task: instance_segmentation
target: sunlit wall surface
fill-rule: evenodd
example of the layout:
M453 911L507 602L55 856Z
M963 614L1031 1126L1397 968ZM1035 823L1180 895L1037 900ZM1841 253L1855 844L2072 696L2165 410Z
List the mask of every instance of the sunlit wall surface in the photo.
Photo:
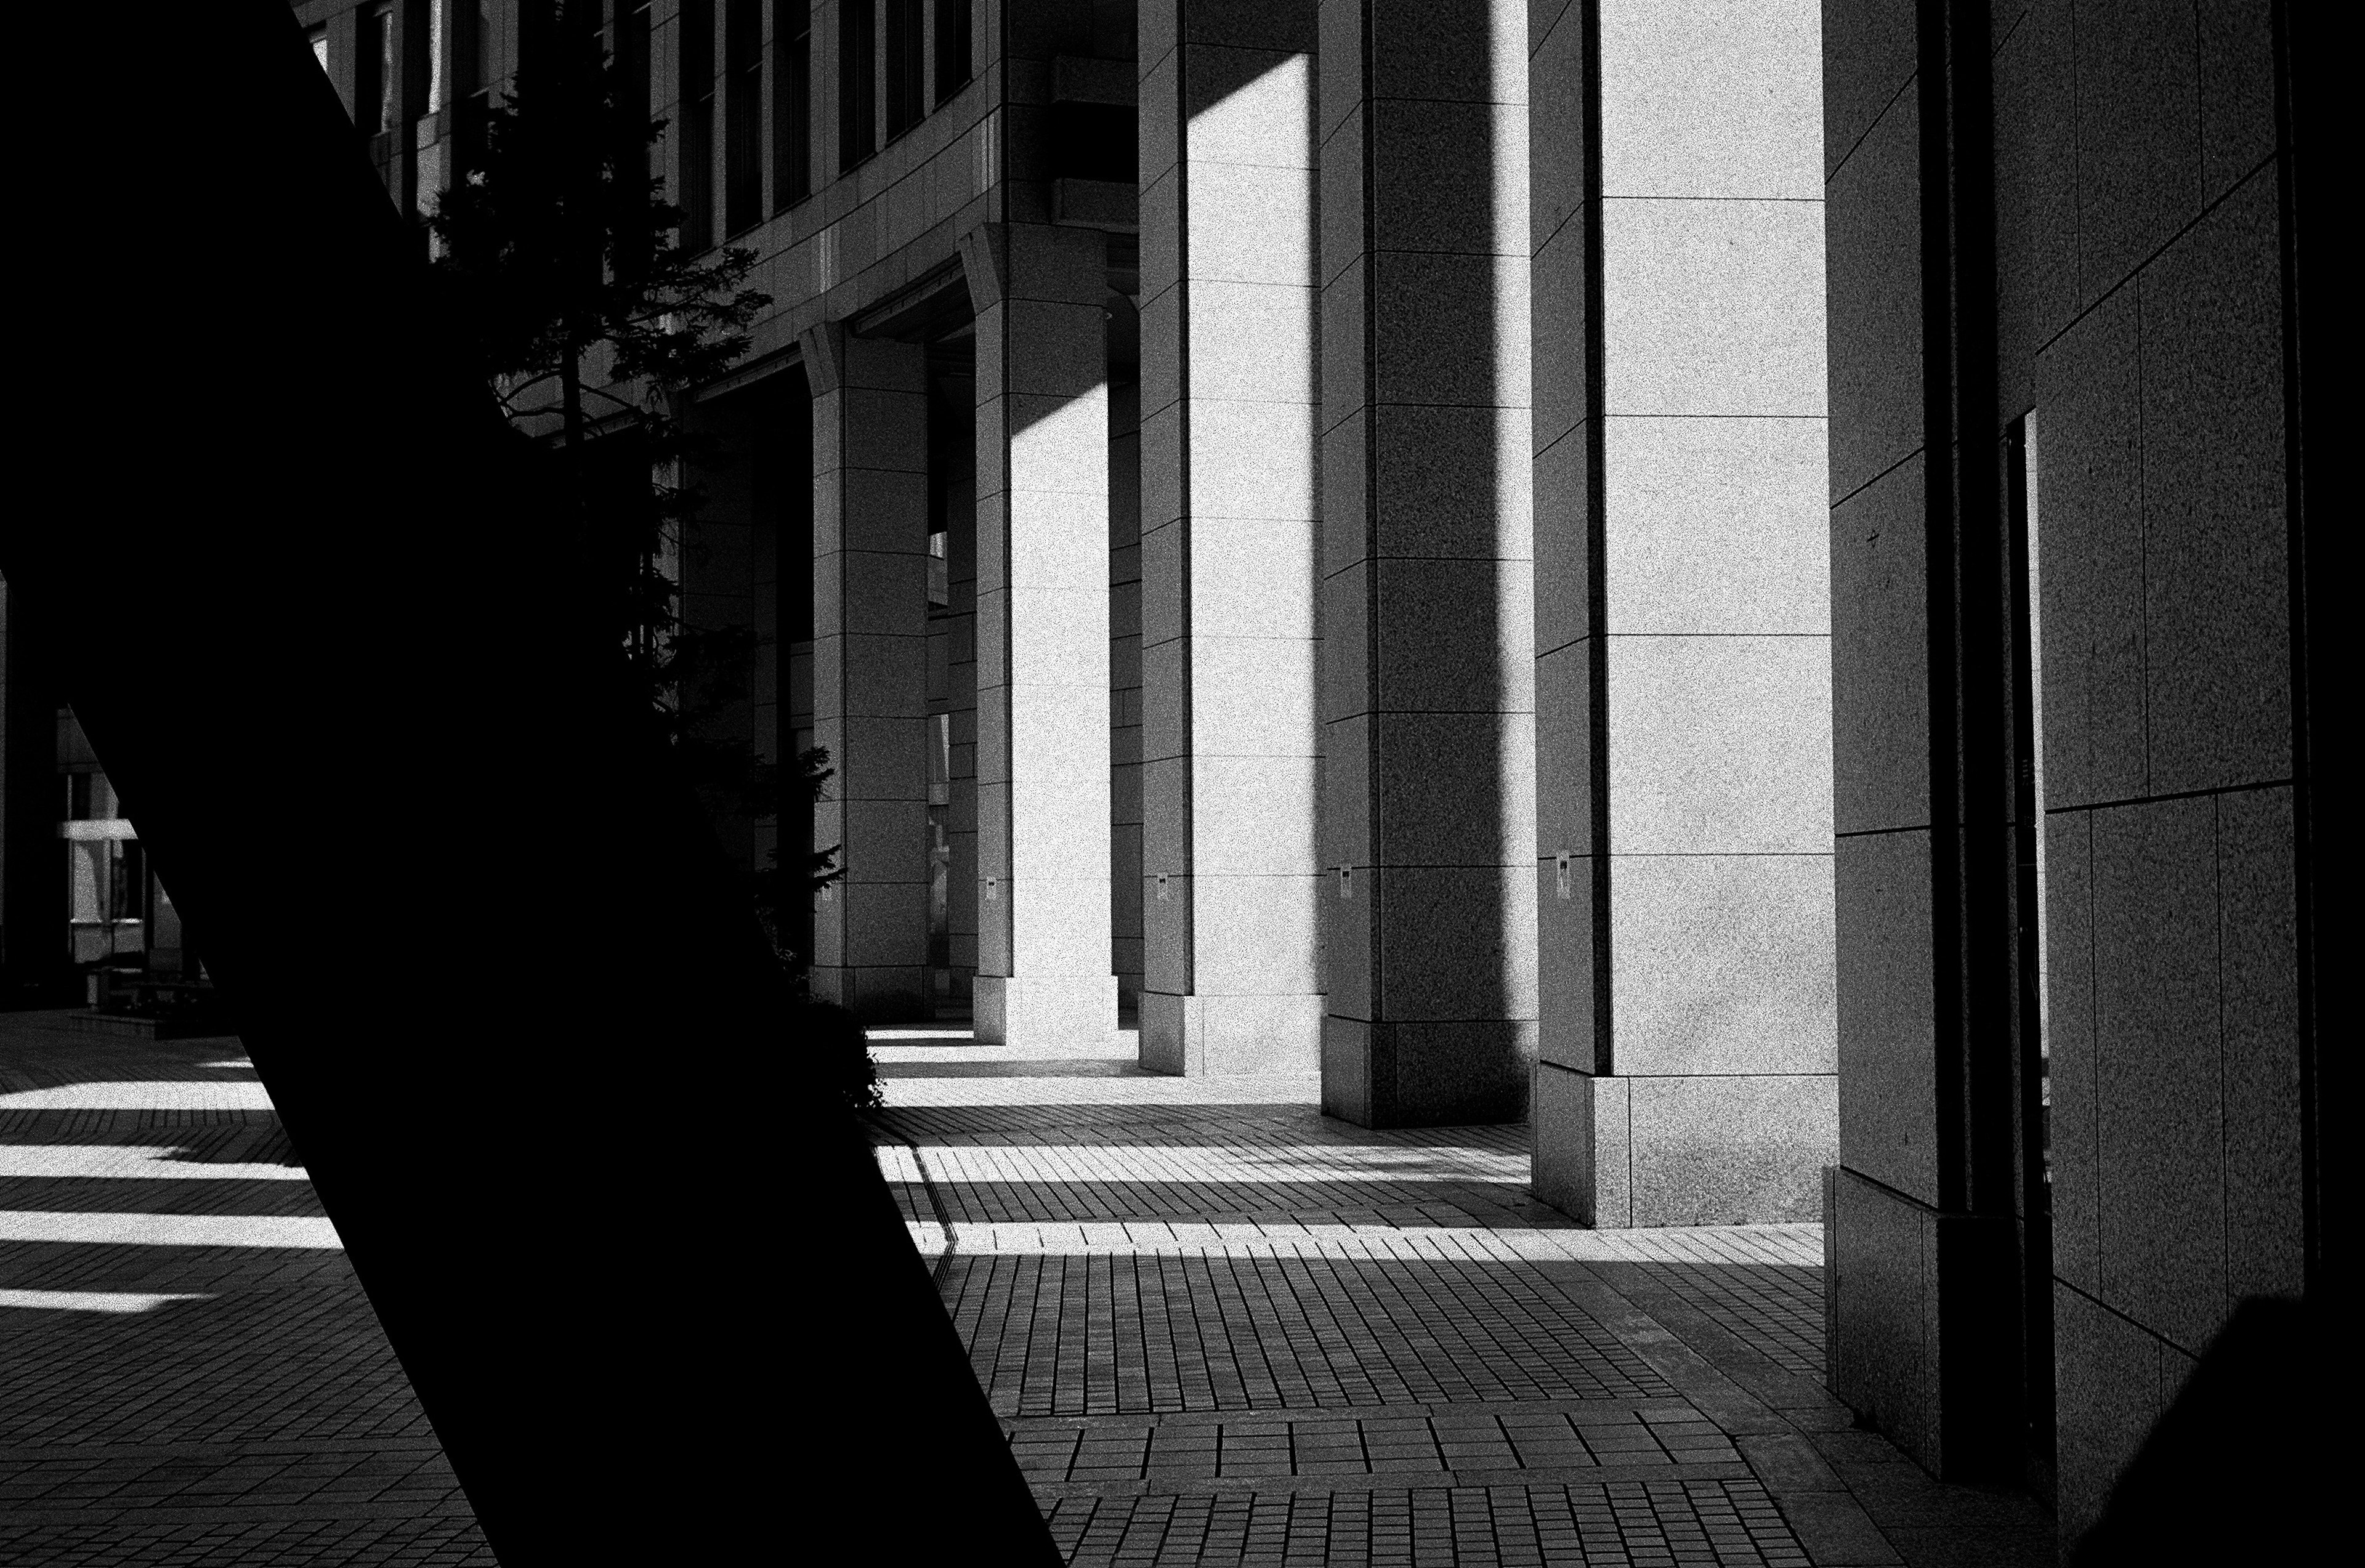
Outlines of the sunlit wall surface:
M1257 10L1194 4L1147 6L1142 51L1142 213L1144 855L1138 898L1147 941L1140 1047L1144 1064L1188 1073L1307 1070L1317 1060L1323 1005L1316 879L1317 806L1315 323L1314 6L1306 0Z
M1539 751L1535 888L1544 984L1534 1131L1539 1193L1594 1225L1617 1226L1812 1218L1836 1138L1824 385L1819 7L1810 0L1757 0L1697 12L1624 3L1567 8L1533 39L1534 146L1536 668Z

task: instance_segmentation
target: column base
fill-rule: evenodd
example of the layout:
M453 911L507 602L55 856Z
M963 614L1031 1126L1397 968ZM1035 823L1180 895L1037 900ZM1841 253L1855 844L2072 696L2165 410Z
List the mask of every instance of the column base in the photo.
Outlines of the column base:
M1717 1077L1618 1077L1588 1075L1547 1062L1537 1066L1531 1126L1534 1191L1541 1200L1588 1225L1607 1228L1811 1222L1821 1214L1821 1171L1837 1152L1836 1080L1828 1074Z
M974 979L973 1024L978 1043L1037 1047L1100 1047L1115 1050L1117 1027L1117 984L1115 975L1079 978L1003 977L980 974Z
M1827 1387L1930 1473L1943 1480L2016 1475L2018 1451L2012 1439L2012 1407L2021 1394L2016 1359L2021 1311L2012 1217L1942 1212L1842 1167L1832 1166L1823 1176L1825 1212Z
M1535 1020L1372 1022L1327 1014L1322 1021L1321 1065L1323 1113L1369 1127L1474 1125L1516 1122L1526 1117L1539 1029Z
M930 992L929 971L923 968L893 967L818 967L811 971L811 991L815 999L844 1007L867 1023L895 1023L921 1021L933 1016L934 999Z
M1320 1066L1324 996L1208 995L1166 993L1143 990L1139 999L1139 1065L1148 1070L1191 1076L1217 1076L1315 1072Z
M1538 1063L1530 1108L1531 1187L1538 1199L1591 1227L1623 1228L1633 1225L1628 1148L1629 1111L1626 1081L1582 1073L1548 1062Z

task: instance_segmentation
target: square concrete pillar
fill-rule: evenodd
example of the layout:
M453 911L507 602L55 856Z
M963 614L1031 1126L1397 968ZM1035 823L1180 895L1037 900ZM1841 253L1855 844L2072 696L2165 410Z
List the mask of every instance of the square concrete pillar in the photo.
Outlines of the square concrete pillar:
M1143 979L1142 842L1142 714L1139 383L1138 316L1130 299L1112 298L1110 328L1110 549L1112 920L1112 962L1119 985L1120 1007L1138 1006Z
M915 345L856 338L834 323L807 332L802 346L814 420L814 630L813 662L813 744L828 750L835 777L814 812L815 844L838 846L843 879L815 901L813 983L815 994L873 1019L922 1017L927 1013L927 596L926 398L923 350Z
M1320 1058L1323 1007L1317 894L1317 709L1314 157L1316 5L1294 0L1256 9L1165 0L1144 7L1140 58L1142 233L1142 608L1144 855L1138 897L1146 945L1140 1050L1143 1066L1192 1074L1314 1070Z
M946 639L946 719L948 745L946 822L948 947L947 1002L956 1007L970 1005L978 956L977 791L977 673L976 652L977 559L974 462L964 457L961 465L947 477L946 501L947 603L936 622ZM939 368L939 412L956 409L968 425L974 426L974 367Z
M1767 0L1683 17L1637 0L1564 9L1531 42L1534 98L1568 106L1534 118L1535 479L1538 921L1545 976L1533 1134L1537 1194L1588 1223L1614 1226L1804 1220L1819 1214L1821 1170L1836 1150L1835 1010L1818 7L1814 0Z
M1515 0L1326 0L1320 5L1319 84L1325 830L1327 1012L1321 1057L1325 1110L1372 1126L1515 1120L1526 1114L1536 1031L1530 440L1526 6Z
M778 591L778 523L765 487L772 478L765 445L779 442L776 420L810 419L809 406L801 396L786 409L761 387L689 405L685 426L717 455L684 459L684 476L701 491L703 501L684 526L677 562L678 611L686 631L748 634L754 642L745 664L733 673L743 684L739 693L701 713L695 733L700 740L741 747L758 761L777 761ZM710 820L729 857L755 871L767 866L776 833L772 824L750 817L738 803L709 799ZM793 482L810 485L810 465L800 463Z
M1099 231L1034 225L987 225L964 237L959 249L977 318L977 756L979 950L974 1007L980 1040L1029 1044L1105 1042L1116 1028L1116 987L1111 955L1109 424L1105 359L1106 240Z

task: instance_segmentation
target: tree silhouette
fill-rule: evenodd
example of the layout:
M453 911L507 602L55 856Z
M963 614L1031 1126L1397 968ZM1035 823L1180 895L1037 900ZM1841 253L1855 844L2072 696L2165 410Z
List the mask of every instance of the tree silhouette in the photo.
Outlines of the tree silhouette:
M508 95L484 110L429 224L446 316L514 429L540 450L560 504L554 532L600 632L625 651L632 672L682 740L683 689L717 679L744 651L732 637L692 633L679 625L673 570L701 498L680 476L687 459L706 454L679 415L684 391L716 376L748 349L747 327L771 299L744 286L756 256L743 248L694 254L680 243L681 209L664 201L647 156L666 125L632 102L600 39L599 5L573 0L554 6L534 33Z
M744 248L693 252L681 242L682 209L665 201L648 155L665 131L602 46L600 5L573 0L545 11L507 95L483 111L429 222L440 303L478 375L548 478L552 515L521 523L548 531L558 590L578 609L586 636L614 655L610 667L633 689L710 808L761 820L783 814L783 772L746 744L701 734L701 720L746 695L755 637L750 628L692 629L679 620L677 572L703 497L682 475L689 461L714 455L680 416L685 392L717 376L748 350L748 328L771 298L745 286L756 255ZM807 956L788 949L785 912L839 877L831 848L801 866L754 873L751 895L794 991L801 996ZM826 753L815 748L797 758L796 803L808 808L830 778Z

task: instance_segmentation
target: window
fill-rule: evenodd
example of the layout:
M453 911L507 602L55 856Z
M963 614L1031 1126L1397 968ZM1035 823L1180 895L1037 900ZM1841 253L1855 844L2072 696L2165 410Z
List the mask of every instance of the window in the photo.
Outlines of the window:
M555 35L559 22L555 0L519 0L513 11L510 34L512 52L507 63L511 74L541 66L555 44Z
M398 117L399 80L392 6L382 4L371 6L360 16L353 112L354 125L367 137L395 129Z
M810 10L806 0L775 0L774 208L779 211L811 196L812 102Z
M949 915L952 850L949 842L950 765L949 714L936 714L929 721L927 752L928 774L928 852L930 879L927 902L929 961L934 992L941 997L949 993L951 958Z
M456 91L454 134L465 157L473 157L479 150L486 116L490 105L490 86L498 77L499 36L486 0L447 0L454 8L454 67Z
M849 0L841 12L839 62L840 171L850 170L876 151L876 0Z
M886 134L890 139L901 135L921 120L926 112L924 16L920 0L884 0Z
M724 198L726 231L735 233L755 226L763 219L762 141L762 0L729 0L725 17L725 96Z
M425 57L418 73L424 115L435 115L446 106L448 88L445 65L447 40L446 9L453 0L414 0L414 14L423 13L414 24L414 36L423 42Z
M2036 1047L2022 1059L2023 1126L2036 1129L2034 1168L2026 1173L2036 1201L2050 1208L2049 953L2046 927L2047 877L2046 827L2047 801L2043 742L2043 666L2038 444L2037 416L2032 410L2006 431L2008 543L2012 557L2014 739L2016 784L2014 817L2023 1042L2033 1036Z
M1137 111L1134 106L1064 101L1051 106L1050 119L1053 173L1056 177L1131 184L1138 179L1138 141Z
M648 170L646 143L641 137L650 118L650 90L654 77L650 42L650 9L646 0L624 0L616 7L612 51L620 101L627 121L622 130L627 143L619 152L622 166L645 179Z
M709 249L713 243L712 185L713 174L712 124L714 84L714 16L712 0L684 0L680 16L680 96L682 104L678 203L684 214L680 235L684 248L694 252Z
M65 822L111 821L120 817L121 812L110 785L103 772L77 771L64 775L67 795Z
M142 850L105 774L86 767L64 774L64 816L59 835L65 840L68 939L71 956L79 964L102 961L120 952L137 953L142 948L148 880Z
M940 106L970 80L972 42L971 0L936 0L935 100Z
M112 840L115 864L109 900L109 918L115 922L136 923L144 922L147 913L146 881L143 847L135 840Z
M499 73L499 34L488 0L453 0L460 8L454 17L459 26L455 52L461 91L464 95L482 98Z

